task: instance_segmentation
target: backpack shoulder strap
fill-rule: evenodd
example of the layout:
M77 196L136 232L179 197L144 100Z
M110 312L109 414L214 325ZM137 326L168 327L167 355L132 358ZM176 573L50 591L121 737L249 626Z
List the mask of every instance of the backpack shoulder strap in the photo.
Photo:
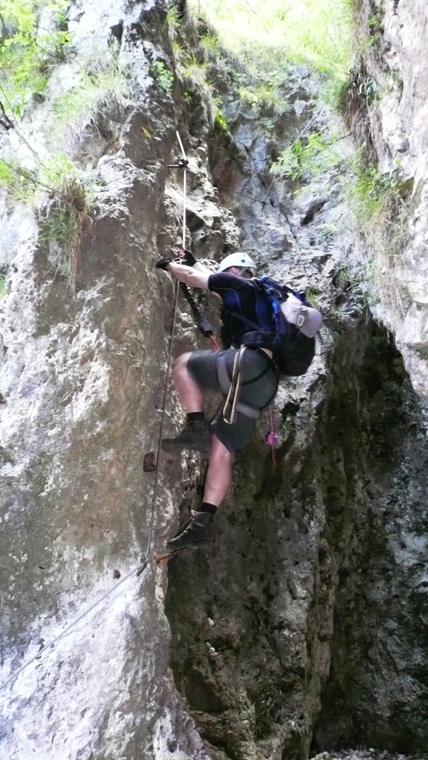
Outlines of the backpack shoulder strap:
M295 295L301 299L301 295L285 284L266 275L260 278L259 281L265 294L281 302L287 298L289 294Z
M232 314L232 315L240 320L248 326L252 327L257 330L261 331L260 325L248 319L241 314L237 312L228 310L228 313Z
M267 332L266 329L261 328L259 324L256 323L239 313L233 310L227 309L227 312L241 321L246 325L258 331ZM268 295L266 286L263 281L266 279L271 279L266 277L262 277L253 281L257 290L263 294L268 300L272 309L272 304L270 299Z

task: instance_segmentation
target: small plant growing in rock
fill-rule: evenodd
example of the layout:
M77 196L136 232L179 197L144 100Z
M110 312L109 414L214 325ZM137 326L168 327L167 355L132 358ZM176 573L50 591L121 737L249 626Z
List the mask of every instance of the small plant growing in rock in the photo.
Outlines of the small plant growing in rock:
M329 143L322 134L318 132L314 132L308 136L299 136L295 142L284 150L276 161L272 164L271 171L284 177L296 180L301 179L305 174L309 174L312 178L318 175L337 164L339 160L339 156L335 149L333 140Z
M35 189L35 177L33 173L10 161L4 159L0 159L0 186L7 187L11 195L17 199L25 201L34 195Z
M40 236L41 241L51 244L56 244L60 252L58 263L58 272L66 277L70 287L74 292L79 273L80 255L79 257L81 239L85 226L89 223L90 213L87 190L81 181L76 177L64 175L60 184L51 201L47 206L47 212L42 221Z
M206 33L200 37L199 41L202 48L208 55L212 55L217 56L220 52L220 47L218 38L215 34L211 33Z
M361 222L367 221L374 215L386 210L392 200L400 198L400 182L395 171L382 174L372 162L365 166L362 162L359 153L354 159L352 168L353 176L347 183L347 192L352 204L354 212Z
M228 130L228 125L227 120L223 113L214 105L214 123L215 127L218 131L227 132Z
M191 55L182 68L184 76L192 80L201 87L208 86L207 77L207 63L199 61L195 55Z
M182 21L182 17L177 6L175 5L171 5L168 10L166 19L167 21L169 33L172 40L176 38Z
M274 108L276 114L278 115L287 111L289 107L284 98L279 94L278 90L275 86L263 83L241 86L238 91L241 101L256 110L260 110L265 106L270 106Z
M357 234L364 240L369 252L369 261L364 275L369 284L369 299L373 302L380 299L384 303L393 307L393 312L404 316L404 309L401 296L394 273L394 268L401 263L401 252L405 247L409 238L408 222L409 212L405 200L412 188L412 182L401 180L397 170L381 173L373 163L363 163L360 150L349 165L344 189L351 212L350 223L354 227Z
M66 93L53 101L52 106L52 114L46 129L48 142L57 150L63 142L70 143L70 137L78 135L84 126L95 119L97 114L113 110L123 111L129 102L131 83L129 72L118 61L116 53L107 53L102 56L97 56L81 62L80 80L78 84Z
M281 115L291 108L284 91L288 81L288 62L283 58L278 56L278 50L268 46L262 46L258 44L242 44L240 50L240 59L245 63L245 72L241 71L235 67L231 72L232 76L238 87L238 95L242 102L254 110L259 111L266 107L273 108L276 115Z
M87 189L80 178L76 168L71 160L64 156L58 156L42 164L40 163L37 171L31 171L0 159L0 184L6 185L10 193L20 201L36 204L36 198L42 194L44 211L39 213L41 218L40 241L57 245L59 253L58 271L67 278L69 284L74 290L79 268L79 252L81 236L85 226L89 222L91 205Z
M368 20L368 25L370 32L369 36L368 41L369 46L374 46L380 43L383 30L382 22L383 22L382 14L379 11L371 16Z
M165 92L169 94L172 90L174 78L172 73L166 66L162 61L158 60L159 61L155 61L151 64L150 71L157 85Z

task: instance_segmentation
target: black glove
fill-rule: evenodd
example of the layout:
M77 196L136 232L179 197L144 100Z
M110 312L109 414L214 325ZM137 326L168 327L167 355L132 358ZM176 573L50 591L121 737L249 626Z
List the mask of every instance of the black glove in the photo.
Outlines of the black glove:
M178 263L191 267L193 267L197 260L194 256L189 250L185 249L181 249L179 257L174 260Z
M156 262L155 267L156 268L161 269L165 271L167 271L167 266L174 260L168 257L165 257Z

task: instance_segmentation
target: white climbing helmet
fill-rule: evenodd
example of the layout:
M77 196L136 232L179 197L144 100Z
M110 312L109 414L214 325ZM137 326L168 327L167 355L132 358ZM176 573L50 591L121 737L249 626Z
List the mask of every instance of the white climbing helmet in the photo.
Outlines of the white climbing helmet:
M256 271L256 264L246 253L242 252L236 252L229 255L219 263L217 270L218 272L222 272L226 270L231 267L235 267L243 269L250 271L251 275L254 276Z

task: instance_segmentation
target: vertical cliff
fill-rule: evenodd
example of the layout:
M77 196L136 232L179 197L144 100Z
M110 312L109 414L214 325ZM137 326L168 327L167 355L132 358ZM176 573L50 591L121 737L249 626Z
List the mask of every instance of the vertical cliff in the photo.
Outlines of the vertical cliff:
M378 220L378 233L383 229L381 245L374 250L374 267L377 273L373 290L379 316L392 330L416 391L423 396L427 396L426 335L426 242L425 200L427 141L426 113L427 103L427 78L425 48L428 22L426 3L403 0L388 0L384 2L358 0L355 4L355 32L356 62L349 81L345 112L359 144L363 143L366 153L382 179L386 192L392 188L395 201L393 212Z
M271 177L271 161L309 122L327 133L328 119L316 99L317 86L304 69L291 65L281 93L289 106L279 115L269 104L249 108L237 95L238 61L200 49L199 38L206 32L181 5L170 9L162 2L96 4L82 0L67 11L69 46L53 70L47 88L1 136L2 157L36 188L31 206L10 185L1 191L1 264L7 277L1 311L0 437L1 471L2 719L0 759L85 760L127 759L304 760L314 751L365 743L384 749L423 751L426 744L425 591L425 476L426 404L417 397L390 334L373 320L360 290L352 286L348 264L358 245L345 229L347 211L336 194L308 182L298 198L294 182ZM153 558L200 495L206 463L196 455L173 458L157 452L165 389L164 434L175 433L184 419L167 376L175 290L170 280L154 270L154 262L182 244L183 179L177 130L188 156L185 239L196 255L214 261L240 247L251 250L262 271L283 278L296 287L309 289L325 316L313 364L305 378L283 380L274 407L279 442L275 465L266 443L267 419L261 420L255 440L235 457L232 491L216 519L216 534L211 551L190 553L158 567ZM172 355L203 344L180 294ZM182 65L186 57L199 56L223 100L221 119L199 68ZM200 304L218 327L217 308L203 295ZM50 161L61 167L62 185L54 186ZM57 224L71 219L74 223L65 240ZM327 225L338 232L321 236Z

